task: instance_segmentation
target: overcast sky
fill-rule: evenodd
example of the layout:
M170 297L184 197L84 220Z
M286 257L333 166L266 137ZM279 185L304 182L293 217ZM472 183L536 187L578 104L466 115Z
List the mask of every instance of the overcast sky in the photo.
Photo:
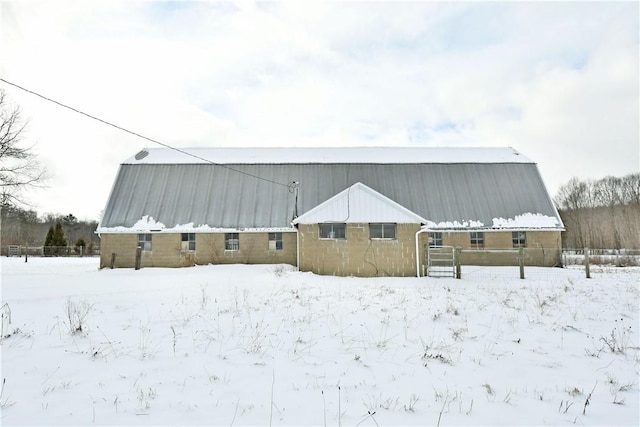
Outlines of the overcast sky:
M620 176L640 171L639 2L446 3L424 2L313 2L278 3L223 2L0 1L0 77L161 142L177 146L510 146L536 161L551 195L572 177L595 179L610 175ZM99 219L121 162L152 143L61 108L0 82L2 87L30 121L27 138L50 173L49 189L28 194L39 213L72 213L82 219Z

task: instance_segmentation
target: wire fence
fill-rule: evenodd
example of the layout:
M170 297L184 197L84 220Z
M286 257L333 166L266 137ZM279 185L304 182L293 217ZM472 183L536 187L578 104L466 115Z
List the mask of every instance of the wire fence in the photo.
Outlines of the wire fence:
M562 261L564 266L580 265L584 265L586 258L585 251L588 251L590 265L597 265L623 267L630 266L640 266L640 249L564 249L562 253Z
M438 266L437 274L430 274L426 271L422 274L437 277L484 278L491 280L503 278L516 278L546 280L564 277L568 274L583 277L604 272L610 273L622 267L640 267L640 249L595 249L587 248L577 249L547 250L543 252L536 248L522 250L510 248L485 250L467 249L457 251L457 262L447 263L447 267ZM71 257L100 256L99 246L84 247L56 246L36 246L2 245L0 249L1 256L14 257L36 256L41 257ZM442 268L448 269L443 273Z
M640 249L592 249L588 248L559 250L536 248L506 248L504 249L457 249L455 261L447 267L440 267L431 274L431 270L426 273L431 277L479 278L492 280L503 278L514 278L544 280L552 280L570 275L589 278L593 275L605 272L610 273L625 267L640 267Z
M95 256L100 255L100 248L96 246L85 247L81 246L74 247L68 246L32 246L10 245L2 245L0 248L0 255L7 257L37 256L42 257L72 257Z

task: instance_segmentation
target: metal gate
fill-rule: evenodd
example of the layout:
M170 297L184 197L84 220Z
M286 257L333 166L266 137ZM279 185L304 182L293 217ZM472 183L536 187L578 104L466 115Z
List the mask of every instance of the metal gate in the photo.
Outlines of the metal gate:
M21 256L21 247L17 245L9 245L8 248L8 257L17 256Z
M453 246L432 246L427 248L427 275L430 277L450 277L455 278L455 250Z

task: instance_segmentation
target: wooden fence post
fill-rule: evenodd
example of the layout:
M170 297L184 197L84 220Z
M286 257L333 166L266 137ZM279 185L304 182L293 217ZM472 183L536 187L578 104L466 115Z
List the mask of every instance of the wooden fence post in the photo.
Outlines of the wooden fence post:
M520 247L519 250L519 258L518 256L519 261L519 265L520 279L525 279L524 268L524 263L525 251L523 247Z
M112 253L111 255L111 259L110 268L113 269L114 269L116 256L116 253Z
M461 260L460 262L461 248L456 246L454 254L455 270L455 278L457 279L461 279Z
M590 259L589 248L587 247L584 248L585 264L584 263L585 267L586 278L590 279L591 278L590 271Z
M28 241L25 245L25 263L29 262L28 261Z
M142 249L141 247L137 247L136 249L135 266L135 270L139 270L141 267L141 255Z

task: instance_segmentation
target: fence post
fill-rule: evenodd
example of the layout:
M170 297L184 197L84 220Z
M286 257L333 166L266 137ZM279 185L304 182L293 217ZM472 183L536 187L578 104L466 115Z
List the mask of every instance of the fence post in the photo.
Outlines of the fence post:
M135 270L139 270L141 267L141 255L142 249L141 247L137 247L136 249L135 264Z
M460 262L461 248L456 246L455 251L454 259L455 265L455 278L457 279L461 279L461 260Z
M25 245L25 263L29 262L28 261L28 241Z
M110 268L113 269L114 269L116 256L116 253L112 253L111 256L111 261Z
M590 271L590 259L589 248L587 247L584 248L585 262L585 268L586 278L590 279L591 278Z
M525 251L523 247L520 247L519 250L519 258L518 256L519 261L519 265L520 279L525 279L524 268L524 251Z

